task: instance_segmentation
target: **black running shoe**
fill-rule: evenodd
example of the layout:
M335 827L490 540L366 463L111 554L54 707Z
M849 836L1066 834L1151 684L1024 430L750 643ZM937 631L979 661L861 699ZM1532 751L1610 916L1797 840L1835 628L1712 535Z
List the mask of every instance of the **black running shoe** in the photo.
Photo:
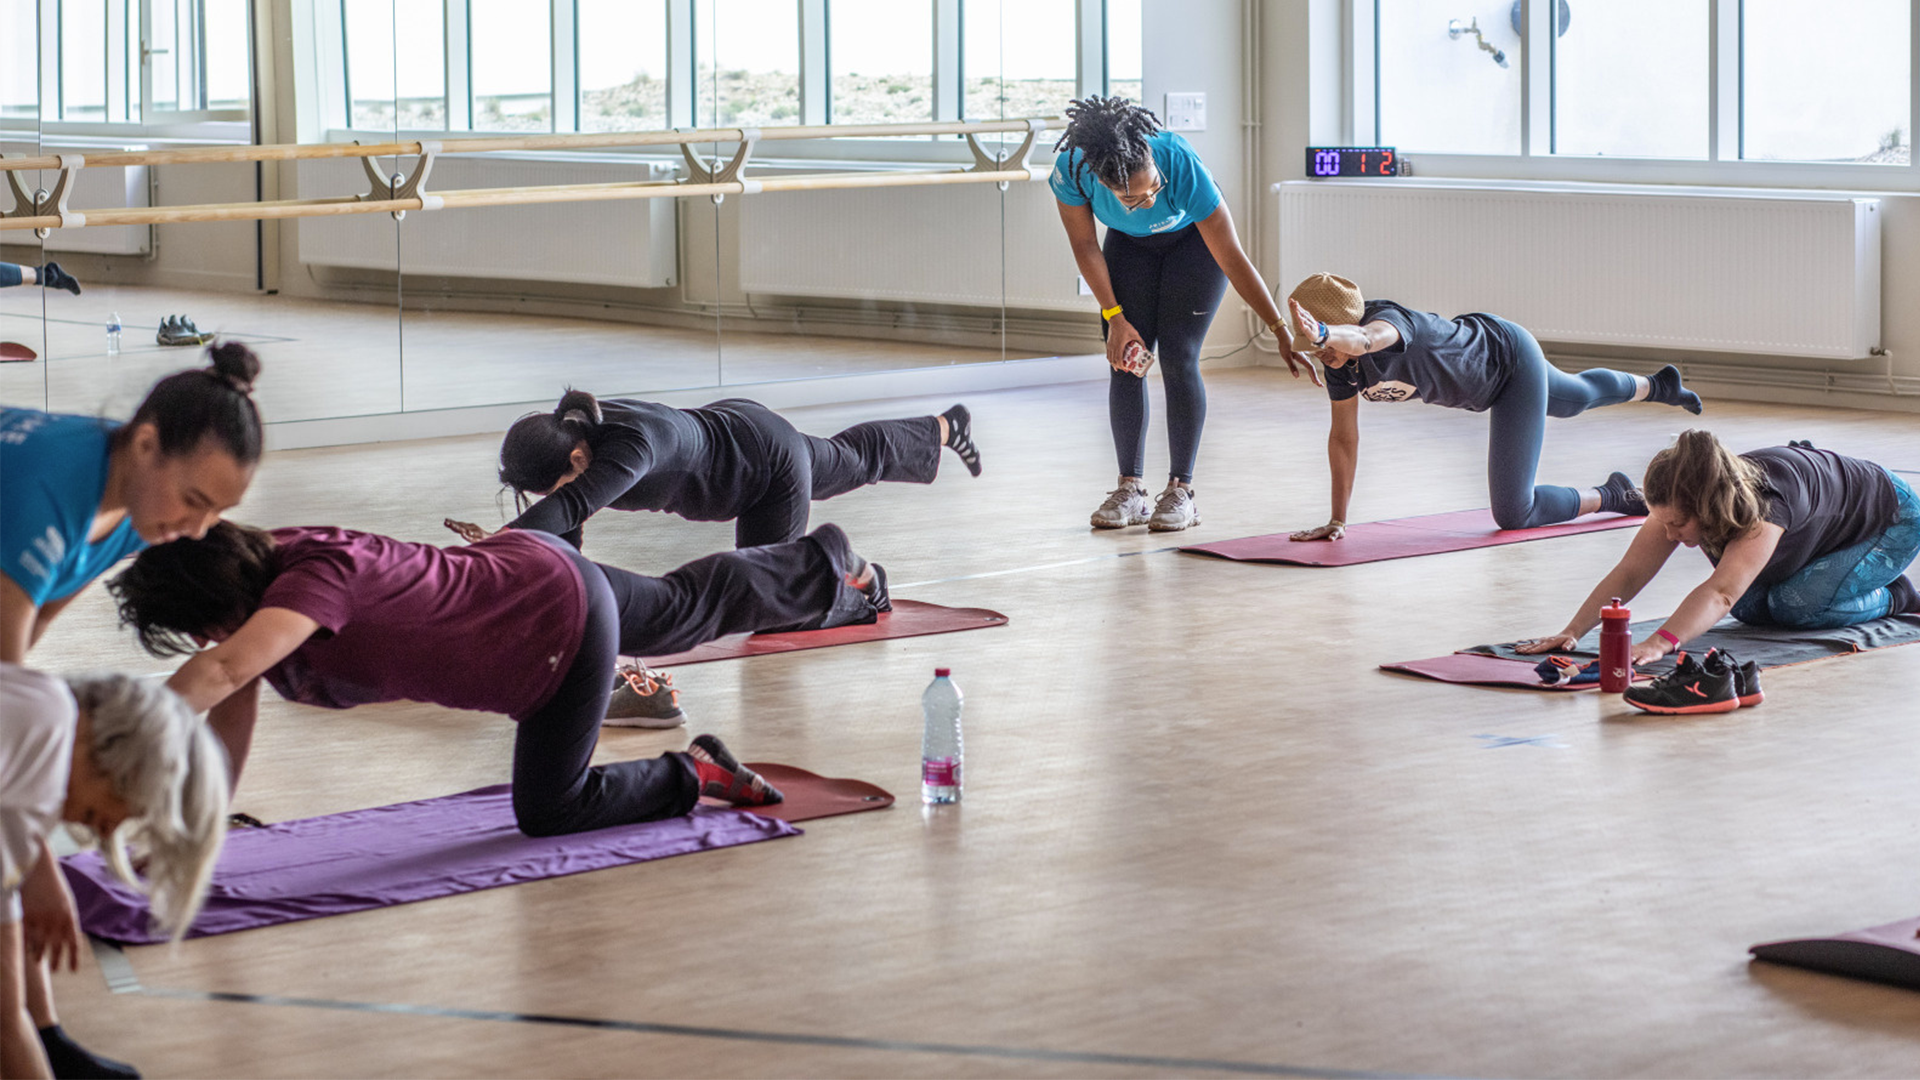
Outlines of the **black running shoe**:
M1740 707L1733 672L1716 651L1710 651L1704 661L1697 661L1689 654L1682 652L1676 666L1672 671L1648 683L1630 686L1623 695L1627 703L1644 711L1657 714L1688 714L1729 712Z
M1721 650L1717 653L1732 673L1736 696L1740 707L1747 707L1760 704L1765 698L1760 685L1758 663L1753 661L1741 662L1730 653Z

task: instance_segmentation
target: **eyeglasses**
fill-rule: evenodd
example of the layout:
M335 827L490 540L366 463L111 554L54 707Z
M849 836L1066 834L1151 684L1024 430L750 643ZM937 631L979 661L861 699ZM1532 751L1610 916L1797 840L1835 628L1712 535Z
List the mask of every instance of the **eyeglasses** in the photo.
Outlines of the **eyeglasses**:
M1116 199L1125 207L1130 210L1139 209L1150 204L1154 199L1164 188L1164 181L1156 174L1155 183L1151 190L1139 193L1127 193L1115 192Z

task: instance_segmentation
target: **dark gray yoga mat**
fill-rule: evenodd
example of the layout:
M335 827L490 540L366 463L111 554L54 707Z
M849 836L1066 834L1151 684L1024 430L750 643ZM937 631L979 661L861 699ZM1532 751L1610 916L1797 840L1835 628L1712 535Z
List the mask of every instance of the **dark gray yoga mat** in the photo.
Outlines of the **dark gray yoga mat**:
M1778 667L1836 656L1913 643L1920 640L1920 615L1905 614L1885 617L1855 626L1824 630L1803 630L1745 625L1730 618L1686 643L1687 651L1700 655L1713 648L1724 649L1742 662L1757 661L1762 668ZM1520 654L1514 649L1517 642L1473 646L1460 651L1537 662L1543 657ZM1599 656L1597 628L1581 639L1577 649L1559 654L1593 659ZM1631 623L1635 640L1643 640L1666 621L1662 618ZM1676 660L1667 658L1638 668L1657 675L1671 669Z

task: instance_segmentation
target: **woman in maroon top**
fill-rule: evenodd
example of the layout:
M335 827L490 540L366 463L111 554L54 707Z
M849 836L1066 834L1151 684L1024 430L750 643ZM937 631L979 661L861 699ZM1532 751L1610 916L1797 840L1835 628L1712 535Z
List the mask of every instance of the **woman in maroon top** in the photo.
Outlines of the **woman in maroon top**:
M685 814L704 793L743 806L779 802L779 792L737 763L716 737L700 736L688 752L590 767L620 654L663 656L730 633L812 629L871 622L889 608L883 571L854 554L840 528L829 524L796 541L708 556L655 579L589 561L553 535L511 529L472 545L447 549L331 527L260 530L222 521L205 538L149 548L110 585L122 617L154 655L193 654L168 683L197 710L209 710L209 724L227 745L236 779L248 752L262 678L290 700L334 709L402 699L506 713L518 721L512 792L518 825L529 835L557 835Z

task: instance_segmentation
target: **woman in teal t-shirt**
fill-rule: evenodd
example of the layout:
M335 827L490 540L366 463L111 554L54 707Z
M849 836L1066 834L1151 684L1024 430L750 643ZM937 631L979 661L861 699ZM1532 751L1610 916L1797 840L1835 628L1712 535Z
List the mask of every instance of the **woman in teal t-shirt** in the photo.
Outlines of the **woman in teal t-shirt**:
M1117 528L1145 523L1155 531L1177 531L1200 523L1191 483L1206 411L1205 391L1198 365L1201 345L1228 284L1278 336L1283 318L1265 283L1241 247L1217 185L1194 149L1180 135L1162 131L1154 114L1124 98L1089 97L1072 103L1050 183L1078 266L1102 310L1110 366L1109 413L1120 473L1119 484L1091 517L1094 528ZM1128 360L1129 348L1157 352L1167 399L1170 460L1170 482L1151 509L1143 479L1148 407L1143 365ZM1096 236L1095 220L1108 228L1104 244ZM1289 355L1288 367L1297 378L1303 367ZM1318 372L1308 363L1303 369L1318 386Z

